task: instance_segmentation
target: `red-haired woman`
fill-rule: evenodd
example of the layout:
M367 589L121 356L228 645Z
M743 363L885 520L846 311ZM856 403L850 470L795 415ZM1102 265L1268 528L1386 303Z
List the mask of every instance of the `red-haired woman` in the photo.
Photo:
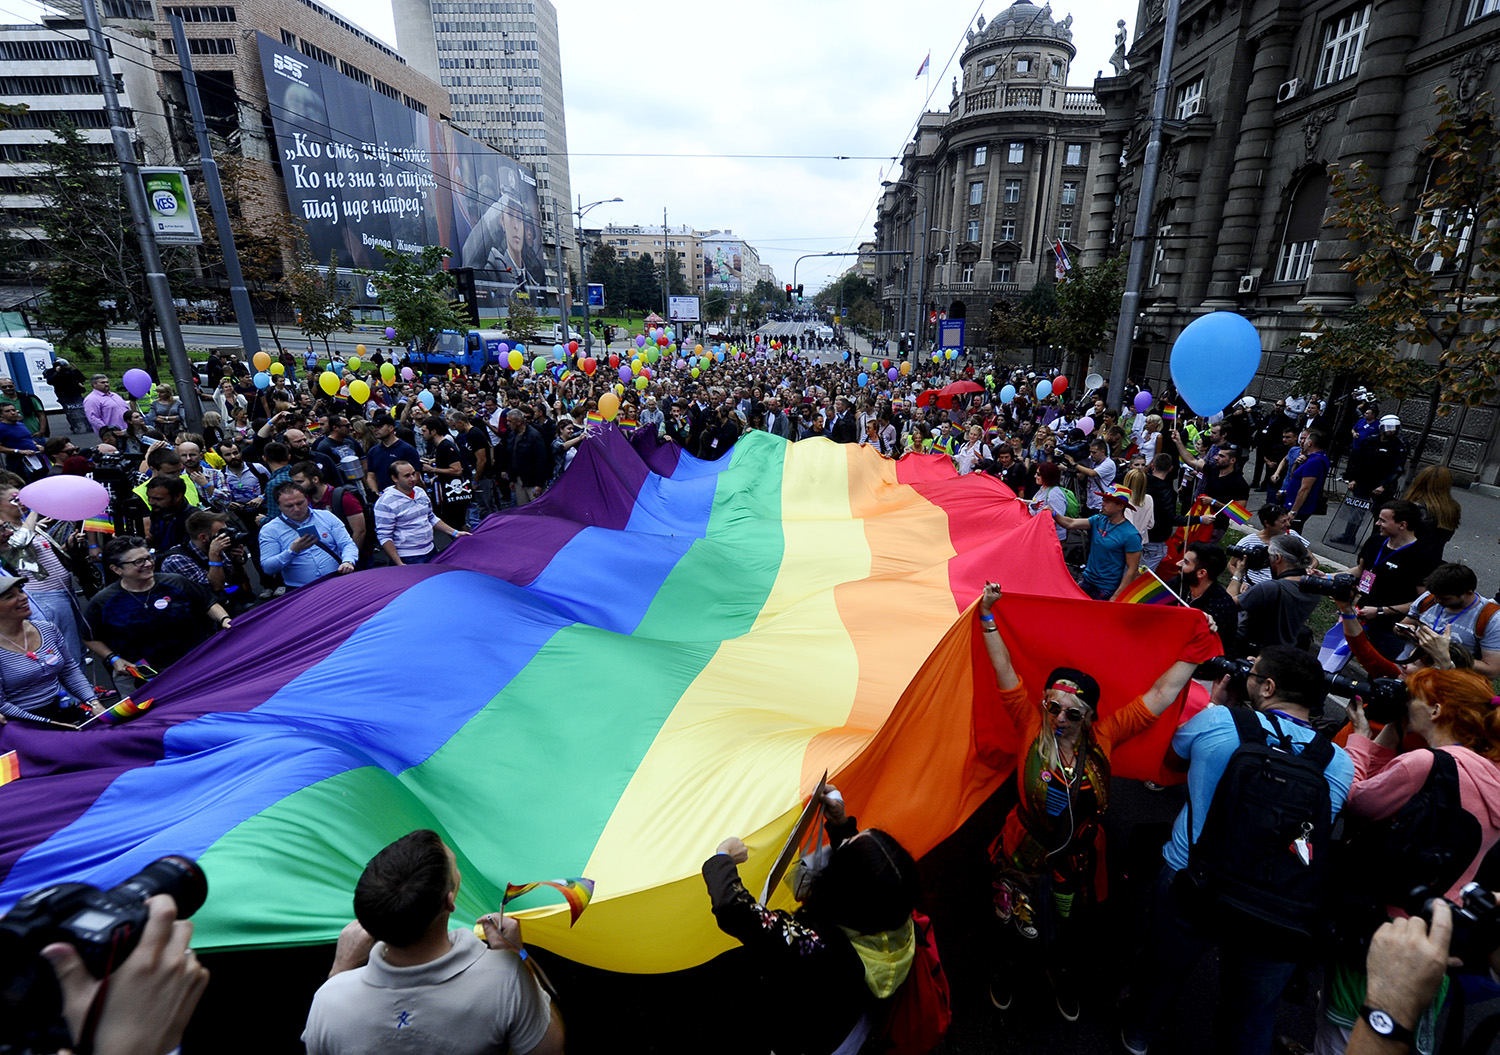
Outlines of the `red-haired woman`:
M1491 681L1471 670L1423 668L1406 675L1408 697L1405 722L1392 721L1375 736L1359 703L1350 703L1349 716L1354 734L1346 745L1356 769L1345 808L1354 817L1374 822L1395 816L1424 786L1435 765L1437 751L1449 755L1456 766L1460 806L1478 822L1479 849L1442 895L1458 902L1462 888L1473 879L1485 855L1500 839L1500 697L1495 697ZM1355 966L1340 964L1330 970L1315 1051L1320 1055L1343 1052L1361 1007L1366 1003L1365 976ZM1417 1022L1401 1022L1396 1025L1416 1031L1415 1050L1431 1052L1436 1012L1446 995L1446 986L1435 1005ZM1402 752L1404 733L1415 734L1426 746ZM1391 905L1386 908L1391 916L1407 915L1401 906Z

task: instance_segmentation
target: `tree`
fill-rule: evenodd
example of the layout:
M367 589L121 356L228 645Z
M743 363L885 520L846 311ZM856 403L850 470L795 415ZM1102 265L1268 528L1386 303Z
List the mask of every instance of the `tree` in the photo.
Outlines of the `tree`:
M669 295L677 296L686 295L689 291L683 271L683 253L667 249L665 266L668 276Z
M1033 363L1038 360L1041 350L1052 342L1054 321L1057 314L1057 300L1053 285L1047 282L1039 282L1018 301L1014 315L1019 339L1033 348Z
M359 274L369 277L399 342L416 342L416 352L425 355L432 354L442 331L468 331L470 321L468 314L451 296L454 284L451 274L443 268L444 260L452 254L447 247L428 245L415 255L400 253L381 247L385 265L383 270L359 270Z
M1493 97L1485 92L1466 105L1441 86L1436 91L1440 120L1425 146L1433 177L1420 200L1415 223L1400 218L1400 209L1387 203L1365 163L1330 170L1330 191L1337 207L1324 226L1343 228L1360 251L1341 265L1368 296L1357 307L1333 314L1310 309L1310 332L1289 343L1304 352L1301 373L1305 382L1320 382L1327 376L1354 375L1377 395L1404 397L1426 394L1429 410L1412 453L1411 472L1415 472L1438 413L1446 414L1452 404L1475 405L1496 391L1500 362L1500 194L1495 168L1500 162L1500 136ZM1429 347L1437 351L1435 364L1421 354Z
M507 331L512 339L523 344L530 344L538 339L540 317L528 294L521 292L513 292L508 300Z
M108 328L117 318L115 310L108 306L112 301L111 292L98 277L70 267L54 266L46 271L48 296L39 313L42 323L58 332L59 341L76 359L85 361L93 356L88 348L91 342L100 346L103 369L109 370L112 364Z
M331 252L326 270L320 272L307 254L306 242L299 242L299 252L302 256L302 266L293 269L285 278L287 294L297 311L302 331L307 338L323 340L327 357L332 358L330 338L333 334L348 331L353 328L352 294L338 277L336 253Z
M1056 287L1056 314L1051 326L1053 340L1062 346L1065 352L1077 356L1080 368L1086 366L1091 356L1098 352L1105 337L1117 320L1128 254L1121 253L1094 267L1075 267Z
M714 321L726 318L730 307L730 302L726 291L719 289L713 289L708 291L704 301L702 314L705 321L714 320Z

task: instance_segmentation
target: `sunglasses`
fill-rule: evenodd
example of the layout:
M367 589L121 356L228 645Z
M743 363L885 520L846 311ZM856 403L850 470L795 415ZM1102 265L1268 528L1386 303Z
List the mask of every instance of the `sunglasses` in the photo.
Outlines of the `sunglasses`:
M1048 713L1055 716L1063 713L1069 722L1081 722L1086 714L1082 709L1075 707L1065 707L1054 701L1047 701L1046 708Z

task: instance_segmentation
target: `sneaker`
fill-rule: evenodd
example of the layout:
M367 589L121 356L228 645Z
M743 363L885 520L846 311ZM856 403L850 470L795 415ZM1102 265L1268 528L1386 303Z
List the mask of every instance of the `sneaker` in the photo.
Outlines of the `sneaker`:
M1069 1022L1077 1021L1080 1016L1080 1006L1076 995L1054 988L1054 995L1057 1008L1062 1017Z
M1007 1010L1011 1005L1014 995L1009 983L997 977L992 977L989 986L989 995L992 1006L1001 1011Z
M1120 1037L1122 1047L1130 1055L1148 1055L1148 1045L1146 1041L1135 1036L1127 1029L1122 1029Z

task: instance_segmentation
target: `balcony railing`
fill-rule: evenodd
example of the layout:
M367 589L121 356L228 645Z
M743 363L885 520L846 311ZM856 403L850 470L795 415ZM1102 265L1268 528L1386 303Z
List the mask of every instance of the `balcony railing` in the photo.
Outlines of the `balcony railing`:
M1058 109L1058 90L1028 87L1009 87L1002 89L990 88L973 90L965 93L961 110L965 115L1000 110L1030 110L1043 108ZM1061 111L1068 113L1104 114L1104 110L1090 90L1069 90L1061 93Z
M1084 90L1066 92L1065 95L1063 108L1065 112L1085 112L1102 114L1104 110L1092 91Z

